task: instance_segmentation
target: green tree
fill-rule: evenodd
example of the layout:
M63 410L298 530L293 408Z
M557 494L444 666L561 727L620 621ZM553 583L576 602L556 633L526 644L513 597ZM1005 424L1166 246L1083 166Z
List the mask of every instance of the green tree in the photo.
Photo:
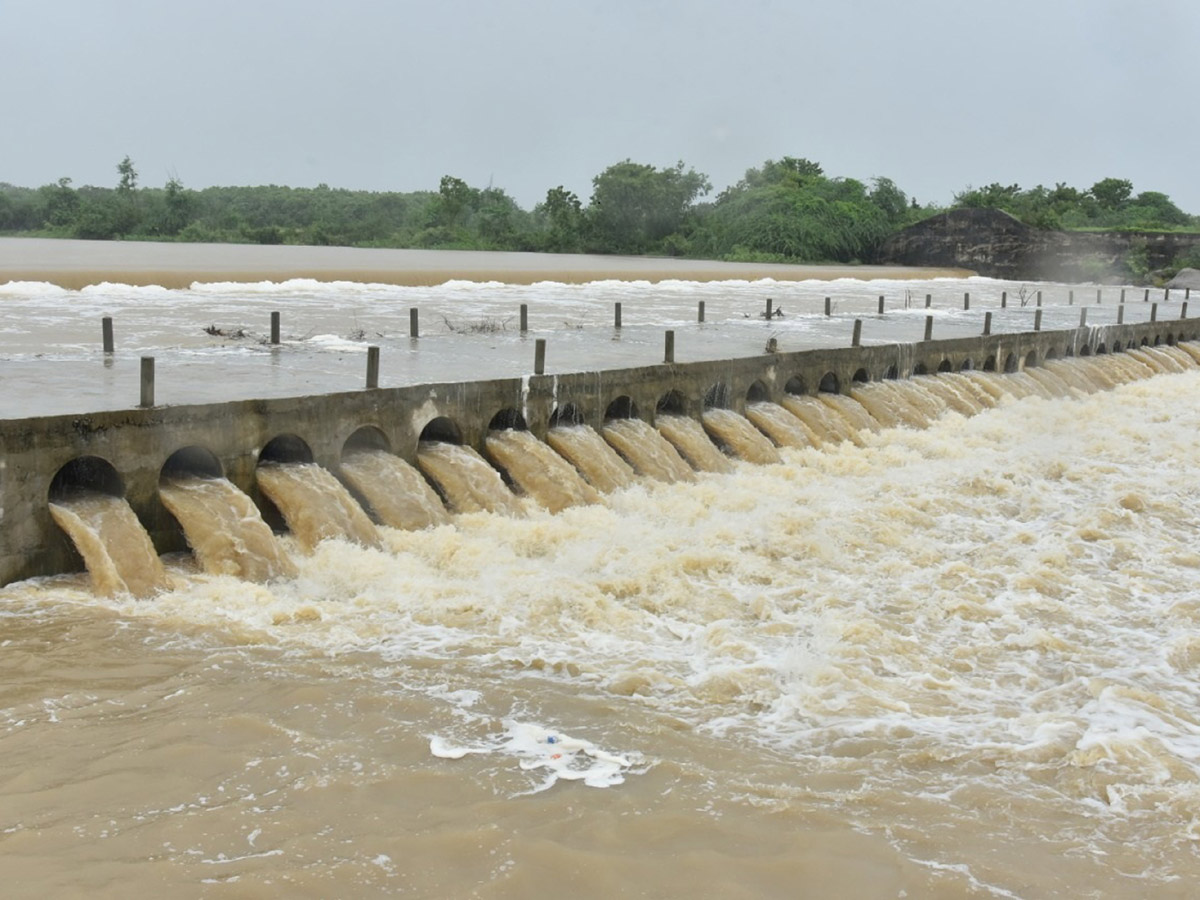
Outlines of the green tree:
M78 214L80 199L77 191L71 187L72 179L68 177L62 177L53 185L48 185L38 189L45 203L45 223L53 227L69 228Z
M137 173L131 158L127 155L116 167L120 177L117 188L117 203L112 209L111 236L118 237L133 233L140 224L142 217L137 189ZM89 212L90 216L109 204L94 204Z
M434 224L442 226L453 226L463 224L466 218L477 202L478 192L461 179L448 175L441 177L438 194L438 201L433 210Z
M535 216L543 223L542 249L554 252L575 252L581 249L584 223L582 204L576 194L560 185L548 190L544 201L535 208Z
M683 162L662 169L626 160L611 166L593 178L593 192L587 213L587 221L595 249L601 252L628 253L660 252L666 239L682 227L696 199L712 189L707 176L685 168Z
M118 162L117 169L120 176L118 186L118 190L124 194L129 195L133 194L137 187L137 180L138 176L133 163L130 157L127 154L119 164Z
M1092 186L1088 192L1104 210L1114 210L1119 208L1127 202L1132 195L1133 186L1131 181L1124 179L1110 178L1103 179Z
M872 192L856 179L825 178L819 165L808 160L786 157L778 162L769 160L760 167L748 170L740 181L720 195L706 219L705 250L717 256L736 259L764 259L784 261L847 261L869 258L894 225L911 215L905 195L888 179L877 178Z

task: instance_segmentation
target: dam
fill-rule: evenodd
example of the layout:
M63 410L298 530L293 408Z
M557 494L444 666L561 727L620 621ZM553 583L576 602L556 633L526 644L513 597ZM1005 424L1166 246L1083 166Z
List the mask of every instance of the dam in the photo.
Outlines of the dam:
M767 350L754 356L465 381L364 388L338 392L7 419L0 422L0 490L4 527L0 558L0 583L81 569L80 545L103 541L102 530L142 525L146 538L126 552L144 560L189 548L222 570L259 580L287 574L290 566L271 545L270 532L291 529L310 550L327 535L372 543L370 519L407 528L445 522L446 509L506 511L516 493L536 495L553 512L620 485L631 473L669 481L690 478L693 471L727 471L730 456L758 462L778 461L774 446L820 442L814 431L849 439L860 428L902 423L910 403L878 389L919 378L968 373L1050 373L1055 362L1174 345L1195 340L1200 330L1189 318L1159 319L1156 304L1147 321L1044 330L1027 330L933 339L931 317L926 318L926 340L862 344L858 319L852 345L791 351ZM217 481L229 486L217 509L241 508L240 521L262 518L260 526L235 540L259 545L238 559L203 546L198 534L226 533L229 524L187 530L179 490ZM60 501L98 495L116 498L136 523L87 527ZM960 383L947 394L944 378L929 384L940 407L968 413L978 410L979 398ZM342 509L340 524L302 522L312 504ZM648 434L662 444L659 463L646 458ZM302 466L309 476L283 485L285 471ZM151 574L140 590L147 594L163 585L162 576ZM302 483L309 494L294 509L285 508ZM390 478L394 487L380 496L371 487ZM547 473L557 494L530 473ZM115 573L105 590L123 589ZM805 409L818 396L826 402Z
M1194 460L1200 457L1196 326L1180 293L1099 286L1006 283L988 279L859 281L842 280L508 285L202 284L186 288L1 286L0 407L6 578L56 571L2 587L0 742L11 770L0 829L13 882L54 893L187 891L526 896L547 890L616 893L631 883L662 894L886 896L1171 895L1195 880L1197 637ZM154 402L139 403L139 360L156 359ZM113 317L115 351L102 350L101 317ZM271 311L281 311L280 344L266 338ZM371 347L379 347L376 387L369 387ZM420 308L420 337L409 335L410 309Z

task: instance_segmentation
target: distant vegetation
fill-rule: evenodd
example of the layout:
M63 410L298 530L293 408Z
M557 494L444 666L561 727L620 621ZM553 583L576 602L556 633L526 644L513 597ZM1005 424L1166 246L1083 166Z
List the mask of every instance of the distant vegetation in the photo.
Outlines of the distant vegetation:
M867 181L827 176L817 162L788 156L748 170L740 181L708 200L712 187L708 177L680 163L662 168L626 160L610 166L592 179L592 193L586 204L573 192L554 186L532 210L524 210L499 187L477 188L446 174L436 190L403 193L272 186L187 188L174 176L162 188L140 186L133 161L128 156L117 165L115 187L74 186L70 177L34 189L0 183L0 233L93 239L110 239L641 254L752 261L807 262L868 262L889 234L944 209L919 205L887 177ZM990 185L957 193L951 206L1001 208L1035 227L1077 229L1200 230L1200 218L1181 211L1164 193L1134 193L1130 181L1108 177L1087 189Z

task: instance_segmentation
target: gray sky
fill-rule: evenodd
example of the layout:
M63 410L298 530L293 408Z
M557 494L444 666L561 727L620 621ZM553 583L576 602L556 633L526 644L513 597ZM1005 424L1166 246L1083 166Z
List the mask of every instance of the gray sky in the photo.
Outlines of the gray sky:
M116 162L130 154L145 185L161 185L174 174L188 187L267 183L400 191L435 189L442 174L504 189L528 209L559 183L588 200L593 175L625 158L662 167L679 161L709 175L717 192L763 161L787 155L816 159L830 176L888 177L921 202L949 202L954 192L991 182L1087 186L1106 176L1130 178L1136 191L1162 190L1190 213L1200 213L1200 116L1196 115L1200 5L1196 0L450 0L0 0L0 28L5 76L0 84L0 180L33 187L68 175L78 184L116 185Z

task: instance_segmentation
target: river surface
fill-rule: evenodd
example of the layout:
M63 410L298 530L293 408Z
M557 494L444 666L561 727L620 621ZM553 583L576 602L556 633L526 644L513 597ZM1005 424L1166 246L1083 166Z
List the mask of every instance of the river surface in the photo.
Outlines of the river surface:
M926 429L885 428L824 449L780 449L780 464L731 463L732 471L672 484L644 481L551 516L525 497L518 516L473 511L418 532L379 527L379 548L328 539L307 553L291 535L281 537L297 573L263 585L199 572L187 556L165 559L171 589L147 600L95 596L84 574L13 584L0 591L0 859L6 897L389 897L1191 897L1200 871L1200 550L1200 367L1085 395L1010 398L970 418L948 411ZM271 352L191 334L196 324L247 328L286 298L291 341L346 337L346 323L379 328L365 313L379 289L290 283L168 291L110 286L80 293L7 285L4 297L68 319L76 305L138 321L121 344L158 348L172 341L239 391L259 391L229 359ZM793 297L778 284L677 284L528 287L446 285L438 301L467 323L537 296L539 328L605 332L613 299L647 329L677 323L706 296L732 335L781 325L743 319L768 295L791 312L850 285L809 284ZM999 282L937 282L942 297L962 296L999 298ZM65 356L84 352L48 322L33 335ZM885 290L865 281L854 288L861 305Z
M1183 291L1173 291L1167 303L1162 291L1009 282L983 278L921 278L922 272L892 269L875 278L779 280L540 281L530 284L452 280L431 286L300 279L256 282L196 282L185 288L102 283L75 290L44 282L12 281L0 284L0 378L0 419L135 407L140 401L141 356L155 358L155 403L173 405L357 390L365 385L368 347L380 347L380 387L532 375L537 338L546 340L545 372L555 374L662 363L667 329L674 332L674 359L681 363L759 355L770 345L781 352L850 345L856 320L861 320L863 345L920 341L931 316L935 339L980 335L990 312L992 333L1032 331L1040 308L1040 328L1075 328L1085 316L1090 327L1179 317L1183 312ZM112 318L114 353L103 353L102 319ZM280 315L280 344L270 344L272 312ZM418 309L418 339L411 338L412 309ZM526 308L527 331L520 331L522 305ZM617 303L621 308L621 328L615 327Z

